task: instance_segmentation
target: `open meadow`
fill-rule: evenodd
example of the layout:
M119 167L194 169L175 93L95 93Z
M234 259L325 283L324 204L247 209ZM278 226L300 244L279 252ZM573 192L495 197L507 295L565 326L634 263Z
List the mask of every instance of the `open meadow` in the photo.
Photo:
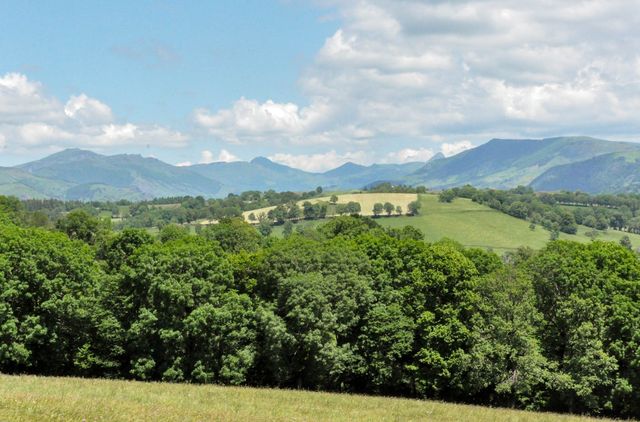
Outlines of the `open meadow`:
M373 216L373 207L375 203L382 203L389 202L396 206L400 206L405 213L408 208L408 204L418 199L418 195L414 193L347 193L343 194L337 194L338 204L346 204L353 201L359 203L362 210L360 215ZM276 206L272 206L244 212L243 216L247 222L251 222L249 215L253 213L258 218L261 214L265 215ZM313 198L307 200L313 204L320 202L330 202L330 196ZM296 203L301 207L306 200ZM329 209L327 214L331 214L333 210Z
M400 227L411 225L421 230L425 235L425 240L431 242L437 241L443 238L450 238L468 247L490 248L500 254L525 245L537 249L542 248L549 241L550 233L540 226L531 231L529 222L511 216L464 198L457 198L451 203L438 202L438 196L433 194L420 194L419 198L422 205L419 216L381 217L375 220L384 227ZM640 235L612 230L598 231L597 240L618 242L624 235L628 235L634 247L640 247ZM579 226L577 235L560 233L560 239L588 242L592 240L585 234L592 229L583 226ZM395 194L377 194L376 202L393 201ZM328 220L315 220L298 224L317 226ZM282 226L274 228L275 235L282 235ZM357 200L360 195L349 195L355 198L349 200Z
M0 375L0 420L7 421L165 421L408 421L456 422L461 421L494 421L531 422L536 421L561 422L594 421L599 419L549 413L537 413L477 406L460 405L431 401L285 390L140 382Z

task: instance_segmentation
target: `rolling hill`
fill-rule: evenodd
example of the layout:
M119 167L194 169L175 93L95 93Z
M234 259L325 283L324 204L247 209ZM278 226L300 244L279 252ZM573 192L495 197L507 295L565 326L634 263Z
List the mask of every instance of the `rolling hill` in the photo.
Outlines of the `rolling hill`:
M604 154L587 160L555 167L546 171L531 182L531 187L537 190L545 191L568 190L574 191L578 190L589 193L607 193L640 192L640 151L636 152Z
M555 167L587 160L597 156L613 153L625 153L640 150L640 144L607 141L588 137L559 137L539 140L517 140L493 139L487 143L448 158L430 161L407 179L413 184L423 184L432 188L445 188L469 184L474 186L503 189L528 184L548 170ZM560 185L557 189L567 189Z
M529 222L519 219L464 198L457 198L451 203L438 202L438 196L433 194L419 194L419 199L422 205L420 212L417 216L380 217L375 220L383 227L401 228L407 225L415 226L424 233L426 242L435 242L445 238L451 239L467 247L475 247L493 250L500 255L524 246L539 250L549 242L550 232L539 226L532 230ZM408 197L400 199L404 194L352 194L338 196L340 204L352 200L360 203L365 214L371 214L372 203L388 201L395 204L409 201ZM619 242L624 235L629 237L634 247L640 247L640 235L616 230L598 231L597 240ZM587 243L593 240L586 234L593 229L580 225L576 235L560 233L560 239ZM298 222L299 226L315 226L325 223L327 219ZM274 233L278 236L282 235L282 226L275 226ZM372 195L376 195L376 199L366 199ZM252 211L257 215L261 210Z

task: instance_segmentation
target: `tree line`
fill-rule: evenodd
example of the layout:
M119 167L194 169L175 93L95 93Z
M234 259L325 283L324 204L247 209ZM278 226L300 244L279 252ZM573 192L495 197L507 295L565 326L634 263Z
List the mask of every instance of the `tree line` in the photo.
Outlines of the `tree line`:
M294 222L300 220L315 220L330 217L349 215L359 215L362 211L362 207L360 203L355 201L350 201L346 203L338 203L339 197L333 193L328 201L304 201L300 207L297 202L293 201L286 204L280 204L265 213L257 213L252 212L248 214L248 220L253 223L259 223L262 229L267 225L279 225L284 224L289 221ZM394 205L390 202L380 203L375 203L371 211L375 217L379 217L384 214L389 217L393 215L397 216L406 215L414 215L418 214L422 204L418 200L408 203L406 214L400 205Z
M247 191L240 194L230 194L223 198L214 198L206 199L201 196L168 197L136 202L125 200L111 202L107 201L65 201L54 199L36 199L18 200L17 198L0 196L0 210L4 209L14 213L19 213L23 222L31 226L52 228L61 217L74 210L81 210L95 217L101 216L106 220L114 219L113 229L162 227L169 224L189 224L201 219L212 220L233 217L240 217L244 211L247 211L314 198L323 194L323 189L319 187L312 191L306 192L278 192L270 190L264 192L256 191Z
M227 218L194 234L179 225L166 225L155 238L143 229L129 228L116 233L86 212L76 211L64 216L53 230L26 226L19 213L0 212L0 372L296 388L429 398L486 405L640 418L640 263L634 253L614 243L554 241L538 252L524 248L501 257L488 250L466 249L452 241L425 243L417 228L382 229L373 218L338 216L315 228L308 227L279 239L263 235L239 218Z
M443 202L450 202L457 197L467 198L515 217L527 220L552 232L562 232L575 235L579 224L597 230L605 230L610 229L626 231L633 233L640 233L640 194L617 194L593 195L577 192L537 193L530 188L521 186L510 190L478 189L468 185L460 187L444 190L439 193L439 200Z

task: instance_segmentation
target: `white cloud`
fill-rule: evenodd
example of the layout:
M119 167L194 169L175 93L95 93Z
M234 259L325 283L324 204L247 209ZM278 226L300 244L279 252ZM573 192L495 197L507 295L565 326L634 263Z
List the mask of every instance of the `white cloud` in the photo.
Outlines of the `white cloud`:
M200 164L209 164L215 162L228 162L239 161L239 158L231 153L225 149L222 149L216 158L214 153L208 150L203 150L201 153L201 157Z
M271 100L261 103L257 101L241 98L234 103L231 109L220 110L216 114L204 109L197 109L194 113L194 120L198 125L207 130L210 134L230 143L240 144L248 142L257 142L285 138L290 141L313 130L326 115L322 105L317 103L309 107L301 108L292 103L277 103Z
M413 0L363 0L348 2L325 0L337 9L342 26L324 41L312 64L302 73L299 83L308 105L304 107L293 103L260 102L242 97L230 108L216 111L196 110L195 122L218 139L233 143L261 142L282 145L330 144L338 156L363 144L370 148L388 150L391 140L403 139L402 147L410 148L417 143L434 151L441 150L453 155L468 146L457 141L461 138L477 143L495 137L528 137L580 133L604 136L631 137L640 133L640 122L634 114L640 104L640 38L636 36L640 21L640 0L593 0L582 2L561 2L546 0L525 3L514 0L464 0L453 2Z
M180 162L175 164L175 166L180 167L188 167L192 165L193 165L193 163L189 161L184 161L186 162Z
M421 161L426 161L435 154L432 150L425 148L414 149L408 148L407 148L381 155L377 154L373 151L357 150L340 153L335 150L331 150L325 153L305 154L278 153L267 157L276 162L300 169L312 172L322 172L333 169L348 162L351 162L362 165L370 165L376 163L394 164Z
M140 125L129 122L117 122L110 107L106 104L83 93L72 96L64 103L53 97L46 95L40 83L30 80L24 75L17 73L8 73L0 78L0 139L4 140L5 150L10 153L59 150L68 147L87 147L108 148L117 146L144 145L151 145L163 147L179 147L187 145L188 137L184 134L159 125Z
M297 155L286 153L278 153L268 157L271 160L288 166L312 172L323 172L337 167L348 162L354 162L360 164L371 163L371 158L366 152L362 151L348 152L344 154L339 154L334 150L325 153L311 154L303 154Z
M441 147L441 152L447 157L454 155L469 149L473 148L473 144L468 141L459 141L461 142L449 143L443 143Z
M210 150L205 150L201 152L201 158L200 163L203 164L207 164L215 162L214 155Z
M406 148L395 152L388 153L384 162L393 163L403 163L421 161L426 161L433 157L434 153L431 149L425 148L414 149L410 148Z
M89 97L84 94L76 96L72 96L67 102L64 109L64 113L69 117L78 120L85 124L100 123L107 123L113 120L112 112L109 106L95 99Z
M39 83L28 80L26 76L18 73L8 73L0 78L0 124L17 124L35 120L47 123L58 122L62 121L65 117L60 103L56 99L48 97L42 92L42 88Z
M218 160L216 161L226 162L230 162L237 161L240 159L239 158L228 151L224 149L222 149L219 154L218 156Z

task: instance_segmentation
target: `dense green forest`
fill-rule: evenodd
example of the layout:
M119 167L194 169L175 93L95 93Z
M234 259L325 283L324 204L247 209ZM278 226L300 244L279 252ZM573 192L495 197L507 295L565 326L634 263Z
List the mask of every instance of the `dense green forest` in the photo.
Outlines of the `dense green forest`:
M640 262L633 252L619 244L596 241L584 244L556 240L540 251L525 249L499 257L490 251L464 248L449 240L426 244L416 228L383 229L372 219L348 216L334 218L317 227L291 233L281 239L263 235L239 218L225 218L193 235L179 225L165 225L156 238L140 228L113 231L104 221L84 211L61 215L52 230L33 226L36 211L27 211L10 198L2 198L0 216L0 372L283 387L405 396L512 407L640 418Z

